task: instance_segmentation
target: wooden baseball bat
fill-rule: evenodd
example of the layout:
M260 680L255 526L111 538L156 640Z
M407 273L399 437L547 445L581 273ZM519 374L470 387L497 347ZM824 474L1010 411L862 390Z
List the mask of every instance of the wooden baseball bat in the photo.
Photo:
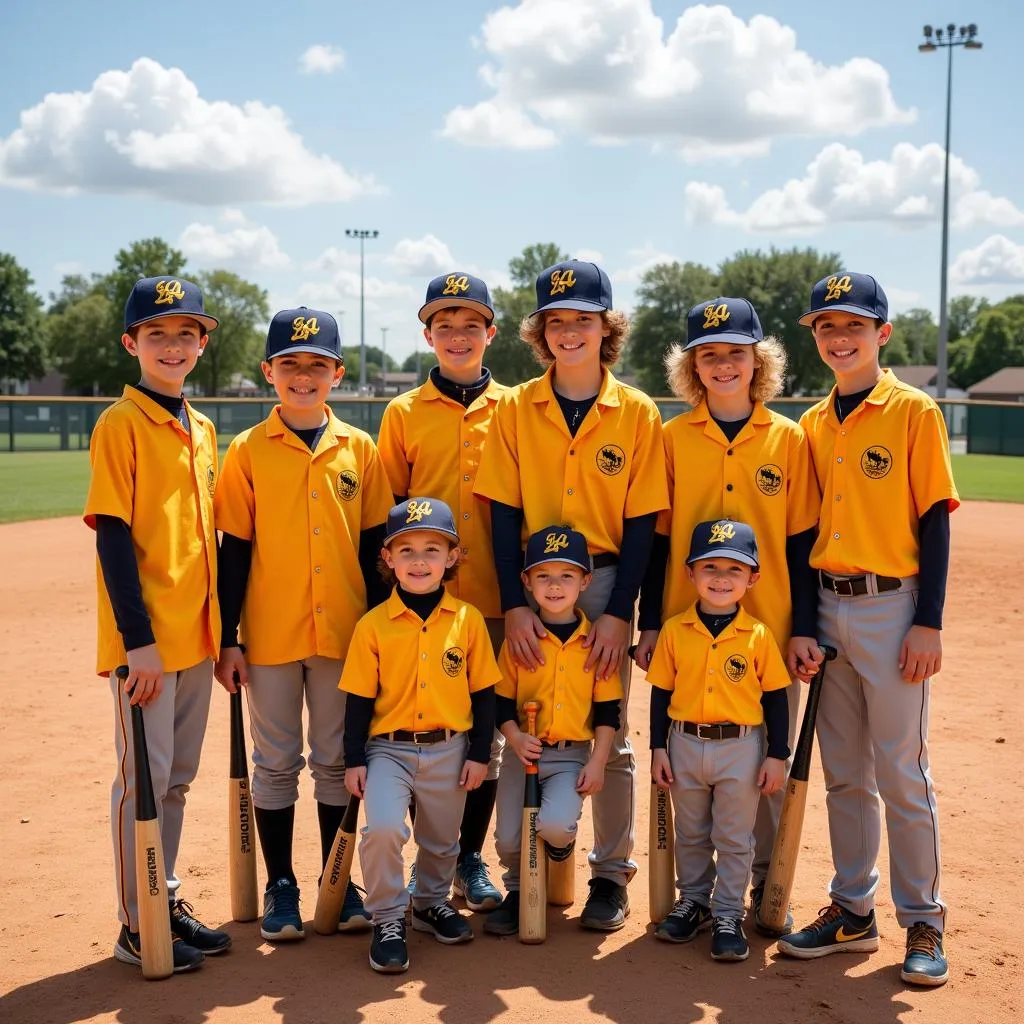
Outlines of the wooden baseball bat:
M133 703L130 708L135 774L135 863L139 930L143 976L148 979L168 978L174 970L166 876L160 830L154 795L146 740L143 708ZM120 666L115 673L119 680L126 680L129 673L127 666Z
M314 929L318 934L327 935L337 933L340 914L348 884L356 845L356 834L360 799L351 795L321 878L314 920Z
M651 922L657 924L663 921L672 909L676 896L673 814L670 791L652 783L650 795L649 830L649 914Z
M546 874L543 851L536 827L541 800L538 769L536 761L532 761L525 769L524 803L522 821L520 869L520 917L519 940L527 944L543 943L546 938ZM528 701L522 706L527 718L527 730L530 735L536 735L536 720L540 705L537 701Z
M562 860L554 860L549 854L546 858L547 874L546 878L547 904L552 906L567 907L573 905L575 898L575 845Z
M255 845L253 841L253 818L250 785L244 731L244 720L241 691L236 679L236 691L230 695L230 759L228 797L229 877L232 918L240 922L255 920L259 914Z
M757 922L765 933L783 935L795 874L806 805L808 781L814 740L815 721L827 662L833 660L837 653L834 647L819 642L824 658L817 673L810 683L799 736L790 772Z

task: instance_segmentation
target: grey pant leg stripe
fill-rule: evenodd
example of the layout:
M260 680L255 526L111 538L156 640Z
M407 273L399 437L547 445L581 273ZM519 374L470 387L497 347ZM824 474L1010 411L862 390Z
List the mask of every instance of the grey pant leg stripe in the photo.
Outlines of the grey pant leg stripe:
M919 744L918 765L924 786L925 796L932 822L933 852L935 869L931 886L931 897L933 904L940 907L944 921L945 914L938 899L938 892L940 871L939 867L940 859L938 833L937 810L932 798L928 783L927 775L923 762L923 758L925 746L925 709L927 705L927 696L926 687L930 686L930 680L924 680L921 685L921 702L919 714Z

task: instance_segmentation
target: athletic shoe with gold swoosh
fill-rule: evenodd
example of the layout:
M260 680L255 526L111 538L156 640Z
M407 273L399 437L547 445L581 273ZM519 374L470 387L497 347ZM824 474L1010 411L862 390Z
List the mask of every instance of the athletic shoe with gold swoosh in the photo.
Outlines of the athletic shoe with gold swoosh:
M837 904L833 903L820 911L817 919L808 926L781 939L777 943L779 951L788 956L801 959L813 959L841 952L875 952L880 945L874 913L865 918L858 919Z

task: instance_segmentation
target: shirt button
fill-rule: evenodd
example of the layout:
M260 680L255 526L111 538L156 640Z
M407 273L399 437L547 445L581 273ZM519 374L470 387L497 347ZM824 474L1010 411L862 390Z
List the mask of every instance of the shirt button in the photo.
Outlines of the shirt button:
M470 514L468 513L464 513L462 518L465 520L469 520L470 518Z
M559 666L559 671L564 671L565 667L566 666L563 665Z
M710 669L709 670L709 675L711 675L715 674L715 670L712 668Z
M730 447L727 451L727 455L730 456L734 455L733 454L733 449L731 448Z
M425 626L422 627L422 632L425 633L427 632L427 627Z
M841 463L840 464L843 462L843 458L844 457L841 456L837 457L837 463Z
M418 713L417 716L418 719L422 719L424 717L423 714L424 713Z
M425 682L421 682L420 687L423 689L425 689L427 685L427 683Z
M470 476L467 474L465 474L463 478L465 482L470 480Z
M315 610L317 613L321 613L323 608L319 605L317 605Z
M709 687L707 692L710 693L714 692L713 691L713 688Z
M844 436L846 436L846 431L845 429L841 431L841 435Z
M570 497L571 496L575 493L574 492L573 488L568 488L567 493Z
M469 446L470 448L470 442L468 441L464 441L464 447L468 448Z
M311 494L312 498L314 499L318 498L318 492L314 489Z
M717 649L717 643L714 643L711 645L712 649Z
M842 501L841 500L842 495L836 495L835 497L835 501L838 502Z
M320 566L316 566L315 568L314 566L314 571L317 575L318 574L322 571Z
M562 705L560 704L556 704L556 710L560 710L562 707Z
M840 533L836 531L833 535L833 539L837 540L840 539Z
M730 493L733 489L733 485L730 483L726 485L726 490Z
M426 660L427 658L427 654L428 653L425 652L421 653L421 660Z

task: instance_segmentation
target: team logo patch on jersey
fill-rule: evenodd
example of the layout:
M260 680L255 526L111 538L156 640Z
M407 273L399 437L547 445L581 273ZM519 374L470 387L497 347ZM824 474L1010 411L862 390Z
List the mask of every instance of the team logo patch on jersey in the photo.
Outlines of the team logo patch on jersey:
M445 673L451 677L456 677L462 672L465 661L465 653L461 648L455 647L450 647L443 652L442 659L442 666Z
M727 677L732 682L737 683L741 681L746 673L747 669L747 661L745 657L738 654L730 656L726 661L724 670Z
M622 448L613 444L607 444L600 447L596 456L596 463L601 472L610 476L617 475L625 466L625 454Z
M781 490L784 480L782 468L774 464L767 464L762 466L756 471L755 478L756 485L762 493L771 496L777 494Z
M164 304L172 305L176 302L180 302L185 298L185 294L181 284L176 280L165 281L161 280L155 285L156 297L154 301L155 306Z
M890 451L882 446L874 445L865 450L861 459L861 468L868 477L875 479L880 479L888 474L892 465L892 456Z
M824 301L829 302L839 300L845 293L849 293L852 288L851 278L848 274L841 277L834 275L826 281L826 293L824 297Z
M717 306L710 304L705 307L703 329L717 328L730 318L730 313L726 304L722 303Z
M441 294L444 296L456 296L469 290L469 284L468 277L464 275L460 276L454 275L449 275L445 281L445 286Z
M215 479L216 481L215 472L212 465L207 467L207 471L206 475L207 479L207 486L211 497L215 494Z
M357 473L351 470L345 469L339 473L336 484L338 494L341 499L348 501L356 497L359 490L360 481Z
M555 271L551 276L551 281L550 296L558 295L563 293L568 289L575 288L576 280L572 269L565 269L567 270Z

